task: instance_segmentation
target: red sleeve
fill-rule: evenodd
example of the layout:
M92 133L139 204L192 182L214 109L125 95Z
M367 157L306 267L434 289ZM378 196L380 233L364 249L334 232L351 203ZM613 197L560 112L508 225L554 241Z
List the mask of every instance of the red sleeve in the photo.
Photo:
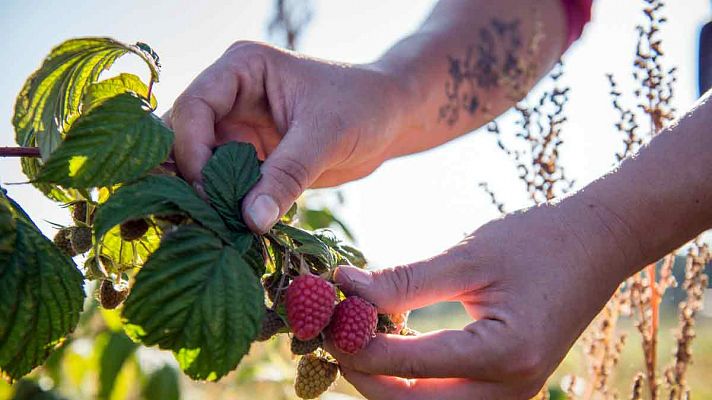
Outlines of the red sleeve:
M592 4L593 0L561 0L566 14L568 31L566 47L568 48L571 44L581 36L584 26L590 21Z

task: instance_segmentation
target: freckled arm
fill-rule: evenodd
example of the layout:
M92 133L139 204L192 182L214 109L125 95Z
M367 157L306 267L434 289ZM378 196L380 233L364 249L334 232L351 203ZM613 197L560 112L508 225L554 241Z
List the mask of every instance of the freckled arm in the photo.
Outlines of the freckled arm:
M485 1L442 0L435 7L431 14L419 29L392 47L372 65L397 79L404 88L402 106L409 118L402 123L399 134L389 150L388 158L422 151L446 142L485 124L520 100L530 89L556 62L563 51L566 40L566 19L560 0L523 1L519 0Z

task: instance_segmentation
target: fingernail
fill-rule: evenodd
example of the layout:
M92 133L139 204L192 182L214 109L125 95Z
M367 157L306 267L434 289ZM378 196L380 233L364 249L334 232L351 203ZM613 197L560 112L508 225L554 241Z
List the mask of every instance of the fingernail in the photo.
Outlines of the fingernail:
M357 268L351 267L338 267L335 273L334 279L339 283L349 288L352 288L356 286L363 286L368 285L372 283L372 277L370 273L366 271Z
M279 208L276 202L270 196L262 194L258 196L246 210L255 225L260 232L267 232L274 224L279 216Z

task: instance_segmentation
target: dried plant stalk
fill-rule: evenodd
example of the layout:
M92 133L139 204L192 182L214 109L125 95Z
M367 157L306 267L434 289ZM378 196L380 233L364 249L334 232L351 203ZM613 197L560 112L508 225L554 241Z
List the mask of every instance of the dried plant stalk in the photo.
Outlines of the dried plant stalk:
M268 26L269 34L281 45L291 50L296 50L300 38L313 16L312 6L310 0L275 0L274 14Z
M668 367L665 374L667 382L670 388L669 399L676 400L689 398L689 389L686 379L688 368L692 361L691 344L696 335L694 330L696 313L702 308L704 292L708 284L708 278L705 273L705 266L712 260L712 256L708 245L701 242L699 237L690 248L687 255L685 273L685 279L682 285L686 293L686 300L679 304L679 321L676 336L676 348L672 365Z

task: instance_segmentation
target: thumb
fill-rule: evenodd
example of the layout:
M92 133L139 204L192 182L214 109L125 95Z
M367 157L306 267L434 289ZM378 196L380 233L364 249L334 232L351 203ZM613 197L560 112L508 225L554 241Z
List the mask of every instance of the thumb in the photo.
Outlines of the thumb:
M279 144L261 166L261 178L246 196L243 202L243 216L249 228L254 232L264 234L286 213L295 201L314 181L324 170L326 152L313 137L305 132L301 132L298 127L293 127L287 133Z
M448 253L444 253L431 259L417 263L374 271L369 271L347 266L338 267L335 272L334 279L341 290L348 295L357 295L375 304L380 311L386 313L398 313L426 306L435 303L452 299L473 288L474 275L468 272L475 268L465 268L465 260Z

